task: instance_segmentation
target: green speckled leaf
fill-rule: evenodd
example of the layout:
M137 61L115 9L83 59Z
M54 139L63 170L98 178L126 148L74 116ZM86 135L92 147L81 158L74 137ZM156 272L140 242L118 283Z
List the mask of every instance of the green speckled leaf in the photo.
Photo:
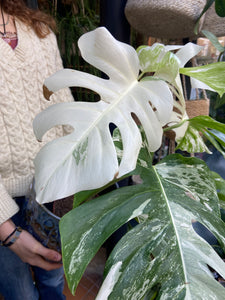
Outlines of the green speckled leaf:
M161 60L162 59L166 52L165 46L162 44L156 43L152 46L145 46L145 45L138 47L137 51L140 62L140 69L144 72L155 72L158 68L158 64Z
M185 68L180 68L180 73L194 78L204 83L217 92L221 96L224 94L225 90L225 62L216 62L218 63L214 63L202 66L197 67Z
M179 63L178 59L175 54L171 53L172 52L167 52L164 56L162 60L158 65L158 69L155 74L156 77L162 78L167 81L169 82L173 82L178 74L179 72Z
M218 143L218 142L223 146L225 145L224 140L223 134L225 134L225 124L218 122L210 117L208 116L198 116L188 120L188 126L184 136L181 139L177 140L177 149L191 153L206 152L210 153L210 152L203 139L201 133L224 155L224 151L222 147Z
M211 153L206 145L203 140L198 130L196 130L189 122L189 124L184 136L179 140L177 141L178 143L176 149L180 149L180 150L189 152L190 153L199 153L204 152Z
M149 72L155 72L155 76L159 78L163 79L169 82L173 82L178 74L179 74L179 60L176 55L169 51L168 46L165 46L157 43L152 46L140 46L137 50L138 55L140 62L140 68L144 73Z
M217 193L220 200L220 203L221 209L222 207L225 211L225 182L224 178L222 178L218 173L211 171L213 172L211 172L214 179L217 190Z
M201 160L194 158L185 158L177 154L168 157L156 166L151 166L150 156L143 148L139 157L136 173L141 175L143 183L135 186L125 187L94 199L78 207L62 218L60 225L63 259L65 271L70 288L74 292L88 264L98 250L108 237L123 224L136 217L141 216L144 221L137 225L123 237L114 249L107 262L105 273L105 280L96 299L101 300L129 299L140 300L155 286L160 286L159 299L212 299L220 299L225 296L225 290L213 277L207 266L208 265L217 271L221 276L225 276L225 266L222 260L207 243L194 232L192 225L193 220L198 220L214 233L218 240L225 246L225 240L224 236L225 226L220 217L218 200L214 181L208 168Z
M187 159L174 155L163 161L154 168L155 180L147 190L155 193L155 198L151 199L151 209L148 213L149 218L129 232L117 245L108 260L106 270L112 279L110 283L113 288L103 283L102 289L99 294L98 300L106 299L106 292L109 299L142 299L149 289L157 285L161 286L157 299L222 299L225 295L225 290L212 277L207 268L206 263L214 268L222 267L220 274L225 271L224 264L211 247L195 233L190 222L194 220L199 220L220 237L224 244L223 231L224 225L219 216L218 203L213 182L204 163L196 159ZM118 279L111 276L111 270L116 266ZM199 194L202 190L206 191L204 195ZM214 214L209 213L213 210Z

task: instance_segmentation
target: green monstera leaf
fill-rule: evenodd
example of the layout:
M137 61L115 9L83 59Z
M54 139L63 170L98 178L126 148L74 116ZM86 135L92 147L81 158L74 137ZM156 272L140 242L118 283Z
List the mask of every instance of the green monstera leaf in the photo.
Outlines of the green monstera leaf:
M115 247L108 259L105 270L105 278L96 300L119 299L141 299L157 286L159 299L223 299L225 295L225 290L214 278L208 267L209 266L218 272L221 276L225 277L225 264L209 244L194 231L192 223L198 221L207 227L217 238L224 248L225 244L224 232L225 226L220 217L218 200L213 178L205 163L196 158L185 158L177 154L168 157L155 166L151 166L151 158L146 149L142 149L139 156L137 170L132 174L139 174L144 182L139 185L121 188L105 195L94 199L77 207L62 218L60 222L60 230L62 238L62 248L64 268L70 289L74 293L81 277L88 264L108 237L122 225L135 218L142 220L126 234L122 238Z
M141 135L138 127L133 118L135 114L141 123L146 134L150 151L155 151L160 147L163 133L162 128L169 120L173 105L172 94L167 84L163 80L138 81L139 69L139 60L135 49L128 45L117 41L103 26L85 34L79 39L78 44L81 54L84 59L107 75L110 79L103 79L80 71L65 69L58 72L45 81L45 90L50 94L62 88L70 86L78 86L91 89L99 94L101 99L96 103L88 103L80 102L55 104L42 112L34 119L34 131L39 141L48 129L59 124L67 124L75 128L72 133L51 142L42 148L35 159L35 185L37 196L37 200L41 203L49 202L75 193L80 191L98 188L119 177L135 169L137 157L141 146ZM119 164L109 128L110 122L119 128L123 142L123 156ZM55 187L60 185L60 189Z
M225 209L225 182L224 178L222 178L218 173L211 171L213 172L211 172L214 179L217 190L217 193L220 200L220 205L223 210Z

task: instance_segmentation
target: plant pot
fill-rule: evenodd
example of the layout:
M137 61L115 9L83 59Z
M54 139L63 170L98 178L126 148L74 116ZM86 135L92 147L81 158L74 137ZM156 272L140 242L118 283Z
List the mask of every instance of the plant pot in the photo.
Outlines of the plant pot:
M53 213L44 205L39 204L35 199L36 195L34 190L33 183L30 192L29 198L26 199L26 221L27 231L29 232L39 241L46 247L53 249L61 253L61 244L59 230L59 224L60 218Z
M187 100L185 101L186 105L186 110L189 117L190 118L192 118L201 115L209 115L209 109L210 101L207 99L200 99L198 100Z

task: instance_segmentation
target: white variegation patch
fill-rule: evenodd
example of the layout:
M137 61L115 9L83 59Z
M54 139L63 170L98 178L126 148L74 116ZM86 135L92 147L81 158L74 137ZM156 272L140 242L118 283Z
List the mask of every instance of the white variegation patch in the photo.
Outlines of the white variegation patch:
M129 217L128 221L129 221L143 214L144 212L145 207L148 205L151 200L152 199L149 199L147 200L143 203L137 208L133 211L132 215Z
M121 273L120 270L122 266L122 262L117 262L116 264L112 266L107 276L104 281L98 294L96 298L96 300L107 300L109 296L118 280Z

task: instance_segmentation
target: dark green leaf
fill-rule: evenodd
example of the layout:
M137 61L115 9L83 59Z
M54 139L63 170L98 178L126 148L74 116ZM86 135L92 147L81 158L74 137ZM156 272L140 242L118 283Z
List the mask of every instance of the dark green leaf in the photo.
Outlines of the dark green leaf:
M216 186L216 188L219 193L224 195L225 198L225 180L217 173L212 171L211 174L213 176Z
M218 16L223 17L225 17L225 0L215 0L215 10ZM220 21L223 22L223 20Z
M225 104L225 94L221 97L217 96L219 97L217 97L214 109L218 109L219 108Z
M214 179L217 190L217 192L220 202L220 207L222 208L221 213L223 221L225 221L225 180L217 173L212 171L211 173Z

